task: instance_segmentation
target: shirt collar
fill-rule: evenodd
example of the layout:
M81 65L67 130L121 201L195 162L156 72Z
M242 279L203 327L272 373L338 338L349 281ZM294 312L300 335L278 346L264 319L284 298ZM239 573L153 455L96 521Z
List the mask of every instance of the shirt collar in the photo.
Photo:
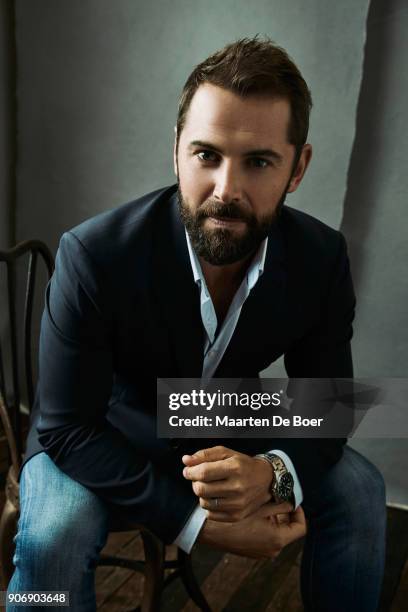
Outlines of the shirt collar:
M247 283L250 291L252 289L263 272L264 268L268 242L268 237L266 237L260 245L248 269L246 277ZM206 286L200 263L198 258L192 246L187 230L185 232L190 260L195 283L198 284L203 284Z

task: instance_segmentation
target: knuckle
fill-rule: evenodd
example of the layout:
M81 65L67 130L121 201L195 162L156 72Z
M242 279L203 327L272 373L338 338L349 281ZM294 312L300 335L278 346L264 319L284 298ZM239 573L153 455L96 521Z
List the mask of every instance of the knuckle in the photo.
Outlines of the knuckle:
M201 497L204 496L204 487L202 483L200 482L194 482L193 484L193 488L194 492L196 495Z
M234 486L234 491L235 493L240 495L244 493L244 488L241 482L239 481L237 481Z
M207 473L206 467L200 466L196 473L197 479L198 480L205 480Z
M231 462L230 465L232 473L236 474L239 473L240 469L240 462L238 458L239 457L234 456L231 458Z
M208 505L206 501L206 500L201 497L199 499L199 503L202 508L207 509L207 505Z
M197 485L197 493L200 497L204 497L205 495L205 486L200 482L198 482Z

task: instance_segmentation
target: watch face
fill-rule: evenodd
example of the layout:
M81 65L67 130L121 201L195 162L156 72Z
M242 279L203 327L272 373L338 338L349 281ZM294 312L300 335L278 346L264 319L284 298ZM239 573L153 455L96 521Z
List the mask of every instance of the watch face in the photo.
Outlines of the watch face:
M290 499L293 492L294 482L293 476L288 472L283 474L279 481L277 489L277 495L282 501L286 501Z

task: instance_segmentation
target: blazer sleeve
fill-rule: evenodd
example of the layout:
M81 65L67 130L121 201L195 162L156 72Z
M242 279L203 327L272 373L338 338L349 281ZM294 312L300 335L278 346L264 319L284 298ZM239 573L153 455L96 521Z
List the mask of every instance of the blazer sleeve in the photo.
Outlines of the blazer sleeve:
M338 244L329 283L320 314L319 321L308 335L298 341L284 356L285 367L289 378L353 378L353 366L350 342L353 334L352 322L354 318L356 302L351 275L345 238L338 232ZM282 440L282 450L288 453L294 464L306 497L309 492L316 487L326 471L340 459L346 438L315 439Z
M107 421L106 415L112 390L113 372L109 304L115 298L105 293L107 283L98 282L97 271L86 249L73 233L67 233L62 237L56 259L55 271L46 291L46 304L41 323L39 362L39 383L40 417L37 428L40 442L49 456L62 471L117 508L133 522L145 526L167 543L172 543L196 505L196 499L190 485L182 476L181 464L179 478L161 470Z

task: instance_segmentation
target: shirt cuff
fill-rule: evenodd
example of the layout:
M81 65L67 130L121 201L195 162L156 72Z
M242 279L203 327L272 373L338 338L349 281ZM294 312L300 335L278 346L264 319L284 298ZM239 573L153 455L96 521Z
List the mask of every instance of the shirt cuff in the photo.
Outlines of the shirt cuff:
M292 474L294 481L294 490L293 490L295 502L295 510L302 503L303 499L303 492L296 471L292 462L288 455L284 451L277 449L270 451L275 454L281 458L289 472Z
M175 544L185 552L189 554L207 517L206 511L198 504L188 519L185 525L173 543Z

